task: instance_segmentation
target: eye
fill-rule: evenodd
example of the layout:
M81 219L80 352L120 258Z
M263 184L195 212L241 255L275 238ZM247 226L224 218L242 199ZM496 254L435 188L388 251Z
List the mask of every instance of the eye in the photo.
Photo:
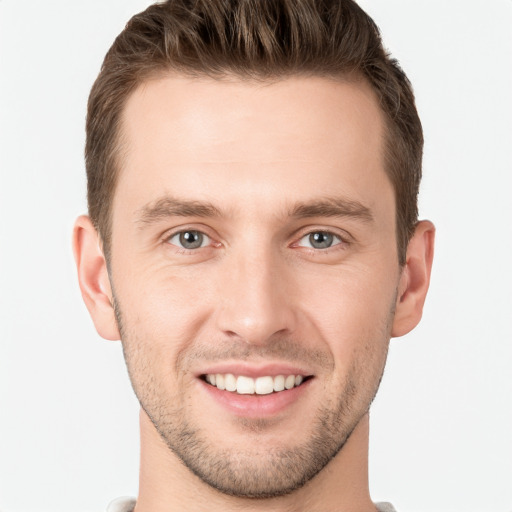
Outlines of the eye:
M199 231L193 230L186 230L174 234L168 239L168 243L172 244L185 249L190 250L201 248L206 246L211 243L211 239L205 234Z
M308 234L301 238L297 244L298 246L307 247L315 249L327 249L336 245L343 243L343 240L338 236L326 231L316 231Z

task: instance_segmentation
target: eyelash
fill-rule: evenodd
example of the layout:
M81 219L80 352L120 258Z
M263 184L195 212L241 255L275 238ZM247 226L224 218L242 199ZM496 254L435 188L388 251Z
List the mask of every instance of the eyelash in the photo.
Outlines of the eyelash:
M327 254L337 250L345 250L351 243L348 236L349 235L343 236L339 233L329 229L313 229L303 232L299 238L290 247L300 248L311 254L317 255L322 254ZM316 234L327 235L333 237L333 243L331 246L323 248L317 248L303 245L299 245L301 241Z
M346 236L342 236L339 234L327 229L314 229L302 233L298 239L289 246L293 248L301 248L313 254L324 253L329 253L333 250L339 250L344 249L350 245L351 243ZM212 236L199 229L190 229L183 229L169 233L163 236L163 242L170 245L174 246L179 254L186 254L188 255L196 253L198 249L203 249L210 246L219 247L223 244L219 242L214 242ZM172 239L187 232L192 233L197 233L208 239L210 243L191 249L183 247L171 242ZM331 236L337 243L325 248L317 248L309 246L299 245L301 241L316 234L321 234Z
M163 242L170 245L174 246L179 254L183 254L190 255L196 253L198 249L203 249L209 246L219 246L222 244L213 242L213 238L204 231L198 229L190 228L180 229L180 230L165 234L163 237ZM176 243L171 242L172 239L186 233L196 233L206 238L209 242L204 246L202 242L199 247L190 249L179 245Z

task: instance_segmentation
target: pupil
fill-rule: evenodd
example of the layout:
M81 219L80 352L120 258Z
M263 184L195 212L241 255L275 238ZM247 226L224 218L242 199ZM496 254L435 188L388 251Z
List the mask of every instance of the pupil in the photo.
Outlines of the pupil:
M317 232L311 234L309 238L311 243L312 247L317 248L327 248L331 246L333 241L333 235L328 233L322 232Z
M194 249L202 246L203 239L203 235L196 231L187 231L180 234L180 242L183 247L189 249Z

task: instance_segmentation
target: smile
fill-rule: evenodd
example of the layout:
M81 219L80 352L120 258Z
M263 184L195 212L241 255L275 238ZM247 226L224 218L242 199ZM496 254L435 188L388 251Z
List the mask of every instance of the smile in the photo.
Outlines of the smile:
M261 376L256 378L240 375L238 377L232 374L222 374L210 374L204 375L204 380L213 386L220 390L224 390L243 395L266 395L292 389L301 385L308 378L301 375L279 375L274 377L270 376Z

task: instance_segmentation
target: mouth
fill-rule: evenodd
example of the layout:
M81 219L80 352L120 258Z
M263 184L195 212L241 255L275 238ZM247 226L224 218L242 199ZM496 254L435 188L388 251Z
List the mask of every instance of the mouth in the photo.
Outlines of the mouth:
M199 388L204 391L199 396L204 398L203 407L207 408L219 406L229 414L239 418L251 419L281 419L302 411L301 407L309 407L311 403L312 391L318 387L312 384L316 380L316 376L309 368L278 361L260 364L234 361L214 363L196 373L197 382L201 384Z
M265 376L261 376L254 378L248 376L242 375L237 376L231 373L210 373L201 375L201 379L211 386L223 391L227 391L239 395L265 395L276 394L288 391L301 386L314 377L311 375L291 374L287 375Z

